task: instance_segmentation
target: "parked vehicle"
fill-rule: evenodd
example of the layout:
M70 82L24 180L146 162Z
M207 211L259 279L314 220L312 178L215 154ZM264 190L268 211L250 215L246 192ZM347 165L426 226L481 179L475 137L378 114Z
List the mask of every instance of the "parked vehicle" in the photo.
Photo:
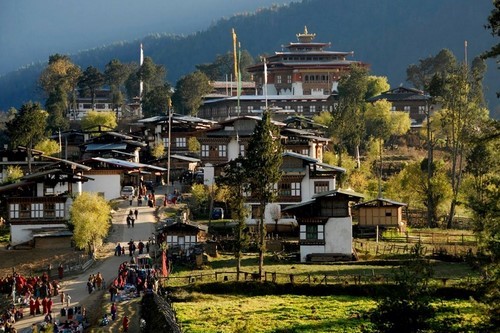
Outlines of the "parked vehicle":
M130 197L135 195L135 190L133 186L124 186L121 191L120 194L122 198L126 199Z
M220 207L214 207L212 211L212 219L216 220L219 219L223 219L224 217L224 209Z

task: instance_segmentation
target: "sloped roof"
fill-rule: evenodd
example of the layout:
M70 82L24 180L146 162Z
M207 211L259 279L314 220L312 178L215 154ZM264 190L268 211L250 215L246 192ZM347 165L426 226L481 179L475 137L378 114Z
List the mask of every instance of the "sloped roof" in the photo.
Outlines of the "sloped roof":
M423 101L428 100L432 97L426 94L422 91L414 88L399 87L384 92L379 95L371 97L366 100L369 102L374 102L382 99L386 99L388 101L402 101L419 100Z
M167 171L167 169L165 168L147 164L133 162L112 158L93 157L92 160L93 160L110 164L116 165L121 167L133 169L138 168L146 168L155 170L160 171Z
M315 194L314 196L313 194L313 199L331 196L335 196L338 194L361 199L364 198L364 195L351 190L337 189L336 190L332 190Z
M333 166L325 163L319 162L319 160L305 155L293 152L285 152L284 154L283 152L283 157L288 156L296 158L301 159L309 163L315 164L320 167L323 168L333 170L344 173L346 172L346 169L337 166Z
M358 208L363 207L371 207L392 206L407 206L407 203L403 203L383 198L379 198L365 202L362 202L355 205L354 207Z

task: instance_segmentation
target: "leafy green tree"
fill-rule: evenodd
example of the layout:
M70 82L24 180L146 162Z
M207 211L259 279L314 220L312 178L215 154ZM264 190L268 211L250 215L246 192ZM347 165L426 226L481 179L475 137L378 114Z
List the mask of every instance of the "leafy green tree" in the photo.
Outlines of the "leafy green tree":
M86 116L81 119L81 125L82 129L89 130L95 130L99 128L99 126L108 128L113 129L117 127L116 114L111 111L89 111Z
M224 168L221 176L218 178L218 182L228 189L229 206L231 213L231 218L237 222L234 232L235 240L234 252L237 263L236 272L237 270L237 281L240 277L241 267L241 261L243 254L243 250L248 246L249 240L246 223L246 218L249 212L245 204L245 197L244 195L246 183L246 173L243 164L244 160L240 157L230 161Z
M452 69L456 67L457 61L453 53L447 49L443 49L435 56L430 56L424 59L420 59L418 65L414 64L410 65L407 69L407 81L411 82L417 89L428 91L431 89L429 89L432 78L436 75L443 77Z
M164 143L156 143L152 146L151 150L151 154L154 158L158 159L164 156L165 154L165 146L162 144Z
M212 91L212 86L210 85L208 77L203 73L199 71L196 71L183 77L177 82L175 91L172 97L173 104L178 113L196 115L200 106L202 105L203 97Z
M4 184L8 184L16 182L23 177L24 174L23 171L19 165L9 165L6 170L4 178L2 183Z
M72 228L74 236L73 237L77 248L87 250L89 254L93 254L98 246L102 244L103 239L107 236L110 226L110 220L111 208L107 201L101 196L95 193L83 192L75 199L70 209L70 227Z
M433 176L429 182L425 181L427 169L427 160L424 159L420 162L414 162L407 165L399 174L392 177L386 182L385 192L388 196L396 200L407 203L409 207L420 208L426 207L431 210L430 214L432 217L431 221L438 221L439 212L444 211L444 205L451 196L451 190L446 168L445 163L439 160L432 163L432 168ZM433 204L429 206L428 201L430 195ZM437 225L433 225L429 227L434 227Z
M96 68L90 65L82 74L79 81L78 85L82 90L84 96L90 96L91 99L92 109L96 108L95 107L96 91L103 86L105 82L105 78L103 74Z
M69 128L69 121L65 116L71 104L74 110L76 107L76 87L81 75L81 70L77 65L73 64L68 56L56 54L49 57L49 61L48 65L39 77L39 83L48 98L45 104L49 116L48 123L49 127L52 131L59 130L65 130Z
M58 87L67 94L73 91L81 74L80 68L76 65L72 63L70 58L66 55L54 54L49 57L48 65L41 74L39 78L39 83L47 96L56 91Z
M329 126L328 133L333 139L334 144L339 157L338 166L342 166L342 153L346 151L353 155L359 156L359 146L364 135L364 120L365 98L368 86L368 69L355 65L351 67L349 74L341 78L338 87L338 100L335 109L331 112L332 120Z
M27 148L28 156L28 164L29 172L31 172L31 150L33 149L34 145L46 138L47 134L46 130L48 114L45 110L42 110L41 105L38 103L27 102L29 103L23 104L16 116L7 125L9 137L11 138L11 147L24 146Z
M62 87L58 86L55 92L51 92L45 104L48 114L48 130L53 133L60 130L63 131L69 129L69 121L66 115L68 108L68 96L66 92L64 92Z
M491 30L491 34L496 37L500 37L500 0L493 0L493 5L494 7L491 12L488 18L488 22L486 26L487 29ZM497 58L500 54L500 42L495 45L488 51L483 53L481 57L484 59L491 58ZM497 97L500 98L500 90L497 94Z
M129 63L131 64L127 64L128 69L130 73L125 81L125 88L127 97L131 100L136 97L139 97L139 89L140 83L139 85L140 80L139 75L139 65L136 63Z
M383 142L393 135L402 135L409 131L411 122L408 114L404 112L391 111L392 104L385 100L380 100L366 106L365 117L367 135L376 139L379 143L379 154L380 158L379 163L379 197L382 197L382 186L381 188L383 161L382 157L383 153Z
M475 95L476 90L471 89L475 81L470 78L467 68L464 66L459 66L445 78L445 84L442 89L443 94L436 99L442 104L443 108L439 111L441 120L440 126L441 134L446 137L451 163L451 183L453 195L450 206L447 223L448 228L450 228L456 211L456 207L459 202L458 198L461 187L464 164L465 153L470 146L471 134L475 132L476 128L480 128L482 123L487 119L488 111L481 107L481 98Z
M210 197L209 189L203 184L193 184L191 188L191 198L189 203L190 209L195 216L206 216Z
M143 63L143 64L140 68L138 73L138 77L143 80L143 94L147 94L150 91L155 87L162 86L165 84L166 70L164 66L156 64L153 61L151 57L145 57Z
M483 279L478 291L484 304L486 318L477 332L494 332L500 325L500 204L500 165L498 161L500 157L500 121L491 119L474 137L472 148L467 156L467 166L466 171L469 175L470 181L464 186L467 190L467 204L473 213L474 229L479 241L481 252L488 256L489 260L485 261L481 267Z
M49 156L53 156L59 153L60 151L60 147L59 143L54 140L50 139L44 139L36 144L34 148L43 152L45 156L46 155Z
M246 177L249 181L249 187L252 197L259 203L258 229L259 237L258 241L259 247L259 275L261 278L263 268L264 258L264 254L266 247L265 240L266 230L264 222L264 214L266 205L273 202L276 198L277 194L275 187L281 178L282 174L281 170L282 160L282 147L280 141L279 129L271 123L271 115L269 110L265 110L261 121L257 123L249 143L243 166L246 171Z
M106 64L104 73L105 81L110 87L111 89L113 105L115 111L121 106L123 105L124 101L123 93L122 92L124 88L124 84L130 74L130 67L122 63L117 59L113 59L107 64Z
M188 151L194 153L199 153L201 149L201 145L199 141L198 141L196 137L190 137L187 142Z
M368 76L367 89L367 91L365 97L368 98L379 95L380 94L390 89L390 85L389 85L387 77L375 76Z
M217 55L213 63L202 64L196 65L196 69L204 73L210 80L215 81L230 79L231 75L234 75L234 57L232 52L228 52L223 55ZM255 62L252 56L247 50L242 50L239 59L239 66L242 76L242 80L250 80L250 74L246 70L246 68L254 64ZM235 79L233 76L233 82Z
M172 94L170 85L165 84L162 86L157 86L153 88L145 94L143 98L142 105L143 115L146 117L150 117L160 115L166 115L168 112L170 100Z

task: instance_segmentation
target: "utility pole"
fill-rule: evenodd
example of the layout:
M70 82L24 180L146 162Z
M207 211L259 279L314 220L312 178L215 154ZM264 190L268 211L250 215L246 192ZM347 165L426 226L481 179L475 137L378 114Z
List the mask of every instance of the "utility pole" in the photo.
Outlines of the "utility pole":
M169 97L168 102L167 108L168 116L168 137L167 158L167 193L170 193L169 189L170 185L170 179L171 159L171 134L172 112L171 101Z
M430 109L428 103L428 95L423 97L426 97L425 104L426 102L425 109L427 121L427 142L428 148L427 146L428 151L427 172L427 215L428 223L429 227L435 227L434 215L434 211L433 192L431 189L431 182L433 174L433 150L432 135L430 127Z

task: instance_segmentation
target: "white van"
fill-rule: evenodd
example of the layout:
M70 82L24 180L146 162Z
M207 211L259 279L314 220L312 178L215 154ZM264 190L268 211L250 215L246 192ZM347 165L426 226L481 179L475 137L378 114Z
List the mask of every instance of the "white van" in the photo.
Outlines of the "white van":
M122 198L127 199L131 196L134 196L135 192L134 187L132 186L124 186L121 191L120 194Z

